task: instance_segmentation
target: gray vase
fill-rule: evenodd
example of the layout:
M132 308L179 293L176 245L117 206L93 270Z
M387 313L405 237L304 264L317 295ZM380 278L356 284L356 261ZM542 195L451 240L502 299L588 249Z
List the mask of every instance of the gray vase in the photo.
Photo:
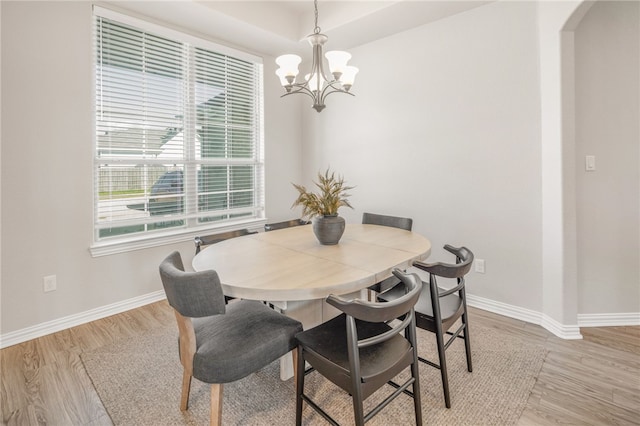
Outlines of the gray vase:
M345 219L336 215L334 216L318 216L313 219L313 230L319 242L324 245L334 245L338 243L345 230Z

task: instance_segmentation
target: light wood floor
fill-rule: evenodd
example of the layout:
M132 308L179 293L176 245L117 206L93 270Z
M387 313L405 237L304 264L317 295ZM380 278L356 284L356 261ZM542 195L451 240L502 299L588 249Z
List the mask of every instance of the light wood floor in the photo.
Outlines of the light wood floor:
M505 333L545 345L549 352L518 426L539 425L640 425L640 327L610 327L581 329L585 340L569 341L559 339L540 327L472 308L469 323L493 327ZM166 302L159 302L147 306L0 350L1 425L112 425L111 421L81 363L79 355L84 352L176 321Z

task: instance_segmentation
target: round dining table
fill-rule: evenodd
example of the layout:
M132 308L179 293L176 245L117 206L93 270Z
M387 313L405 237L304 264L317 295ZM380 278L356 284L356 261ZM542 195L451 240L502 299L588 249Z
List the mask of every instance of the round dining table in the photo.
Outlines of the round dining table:
M225 295L245 299L277 301L301 301L326 298L330 294L344 295L366 288L390 276L394 268L406 269L413 261L426 259L431 251L431 244L428 239L418 233L391 227L367 224L347 224L340 242L335 245L321 245L315 237L311 225L298 226L269 232L261 232L227 240L208 246L193 258L192 265L195 271L213 269L218 271Z
M391 276L394 268L407 269L415 260L424 260L431 254L431 241L418 233L397 228L370 224L348 224L338 245L321 245L313 233L312 225L305 225L266 232L261 232L226 240L206 247L192 259L192 267L196 271L213 269L218 273L225 295L236 298L267 301L285 314L302 322L305 330L335 317L339 312L323 300L331 294L352 298L358 297L366 298L366 288ZM292 374L292 370L281 363L281 375L284 379Z

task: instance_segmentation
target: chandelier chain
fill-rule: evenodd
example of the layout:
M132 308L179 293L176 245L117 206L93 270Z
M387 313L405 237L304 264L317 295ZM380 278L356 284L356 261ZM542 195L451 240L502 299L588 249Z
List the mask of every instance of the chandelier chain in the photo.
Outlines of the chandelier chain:
M320 34L321 30L319 26L318 25L318 5L317 7L318 0L314 0L314 7L315 19L315 23L314 34Z

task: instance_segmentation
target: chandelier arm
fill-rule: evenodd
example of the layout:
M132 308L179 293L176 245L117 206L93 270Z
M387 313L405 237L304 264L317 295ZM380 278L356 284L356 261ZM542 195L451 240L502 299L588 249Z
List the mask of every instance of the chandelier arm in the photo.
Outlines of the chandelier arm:
M346 91L342 89L336 89L336 88L329 85L323 89L320 98L321 103L324 103L324 101L328 95L335 93L342 93L347 94L352 96L356 96L352 93ZM332 90L327 90L331 88Z
M313 95L313 94L306 90L296 90L298 91L294 91L287 93L285 93L280 96L281 98L284 97L294 94L304 94L310 97L314 102L315 104L316 100L316 96Z
M328 81L326 86L324 90L334 89L332 91L332 92L337 91L351 94L351 93L344 89L339 81L335 80L331 81Z
M333 90L325 93L323 93L322 97L323 101L328 95L335 93L342 93L347 94L351 96L356 96L353 93L342 90Z
M334 80L332 81L328 81L326 86L323 89L321 94L321 98L323 99L330 94L338 92L339 93L343 93L348 94L352 96L356 96L354 94L342 88L341 83L338 81ZM338 85L340 86L335 86Z
M314 91L309 90L305 83L300 83L292 85L297 88L280 96L283 97L293 94L304 94L308 96L312 99L313 103L313 108L320 112L325 107L324 100L326 88L321 91L319 95Z
M308 89L305 84L301 83L292 85L295 89L293 89L289 92L284 93L284 94L280 96L283 97L293 94L297 94L301 93L306 95L310 97L315 100L316 97L311 90Z

